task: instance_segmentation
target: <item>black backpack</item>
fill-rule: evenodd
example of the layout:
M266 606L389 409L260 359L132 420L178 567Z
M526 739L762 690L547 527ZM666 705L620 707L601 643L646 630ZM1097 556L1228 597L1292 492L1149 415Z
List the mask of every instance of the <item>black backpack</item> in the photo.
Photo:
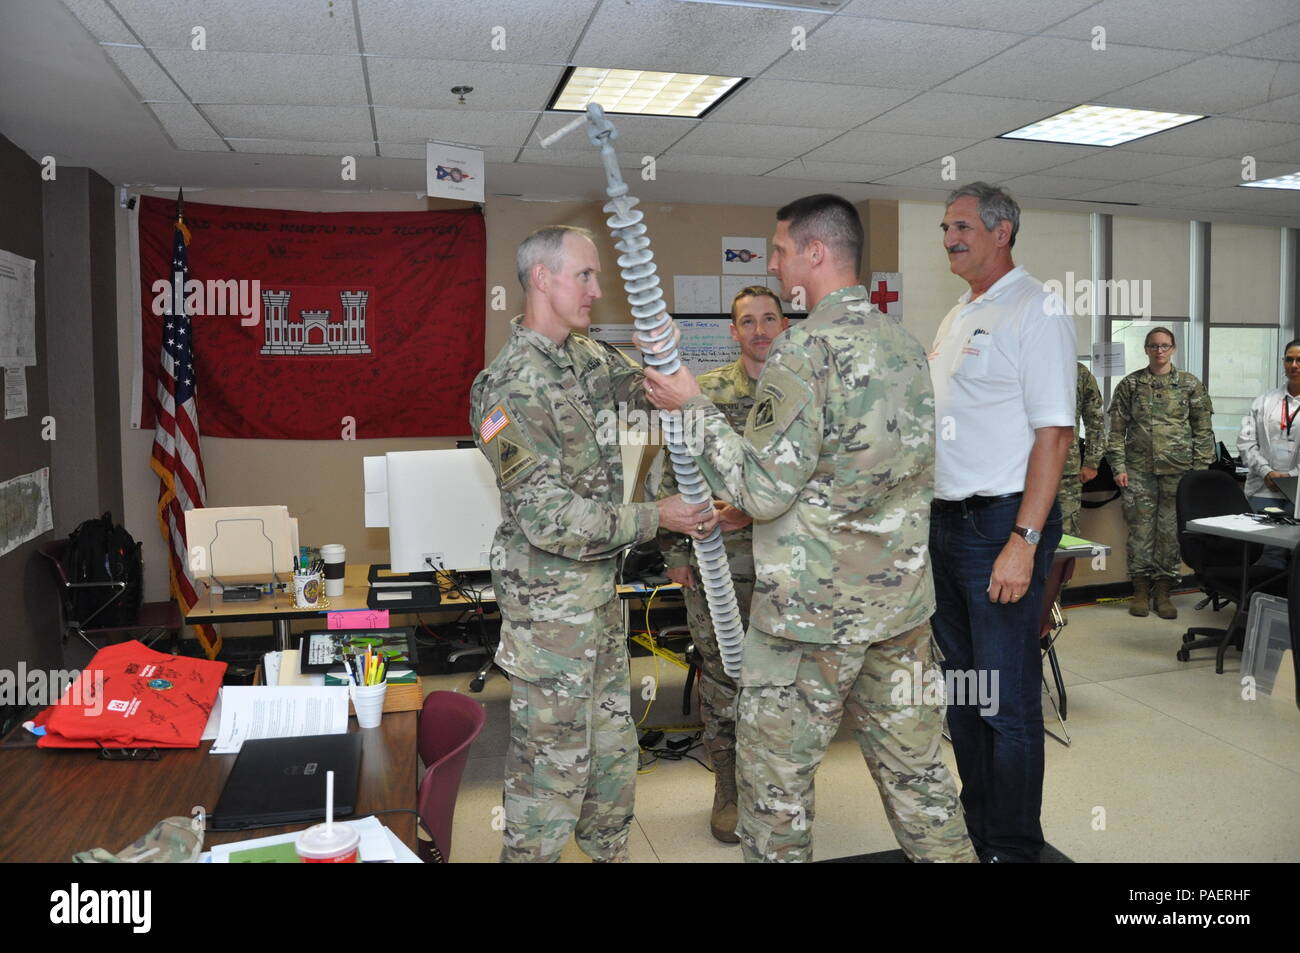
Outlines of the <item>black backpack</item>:
M137 621L143 594L143 567L140 546L126 529L114 523L111 513L106 512L101 518L83 521L69 537L63 559L64 571L71 583L116 581L127 584L121 595L109 602L114 592L108 586L69 590L72 618L84 626L105 627L132 625Z

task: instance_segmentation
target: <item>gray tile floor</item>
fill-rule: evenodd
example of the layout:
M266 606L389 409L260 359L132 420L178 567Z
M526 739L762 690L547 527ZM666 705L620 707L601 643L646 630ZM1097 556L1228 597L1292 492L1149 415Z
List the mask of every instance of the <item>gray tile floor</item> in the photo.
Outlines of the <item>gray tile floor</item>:
M1192 613L1195 596L1175 596L1179 620L1130 618L1123 603L1073 609L1057 647L1069 693L1069 749L1048 738L1042 821L1047 840L1078 862L1300 861L1300 718L1289 654L1271 695L1243 701L1237 652L1230 650L1223 675L1215 675L1212 652L1198 652L1188 664L1174 659L1182 631L1192 624L1225 625L1228 611ZM633 862L740 862L740 849L716 843L707 830L713 778L700 764L684 761L657 764L639 776L631 852ZM827 858L892 849L896 845L855 741L842 729L817 776L816 857ZM460 793L453 837L453 862L489 862L497 860L503 759L507 738L508 682L496 675L478 698L487 706L488 722L471 754ZM647 725L684 723L680 707L683 672L660 662L660 690L645 719ZM469 675L425 677L425 689L468 691ZM656 672L653 658L633 659L633 684ZM562 861L584 862L586 858L571 841ZM638 702L633 710L639 719L646 705Z

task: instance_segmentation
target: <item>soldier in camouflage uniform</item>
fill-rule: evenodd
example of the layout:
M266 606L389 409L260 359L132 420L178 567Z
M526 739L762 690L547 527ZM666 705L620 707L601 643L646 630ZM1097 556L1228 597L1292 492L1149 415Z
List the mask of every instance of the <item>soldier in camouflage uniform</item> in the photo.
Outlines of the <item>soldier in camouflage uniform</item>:
M1125 377L1115 389L1110 408L1110 430L1107 451L1117 485L1124 489L1123 510L1128 527L1127 560L1134 591L1129 611L1134 616L1147 616L1151 599L1160 618L1175 619L1178 613L1169 598L1170 585L1180 578L1180 555L1176 509L1177 485L1185 472L1206 467L1215 459L1211 401L1198 378L1173 366L1175 340L1172 331L1162 327L1149 331L1144 342L1150 365Z
M1078 536L1082 485L1095 477L1105 448L1105 429L1102 398L1096 380L1085 365L1077 363L1076 427L1075 438L1068 451L1057 497L1063 517L1063 533ZM1078 442L1080 425L1086 430L1086 457L1081 460Z
M866 289L855 282L864 237L854 206L837 196L819 195L796 201L778 211L769 269L781 277L783 299L805 294L813 310L802 326L787 331L772 347L742 439L684 370L669 378L648 369L648 392L655 405L702 416L704 438L700 466L714 492L754 517L755 592L745 644L737 714L740 836L746 861L807 861L812 854L813 778L844 714L848 715L898 841L911 860L975 862L953 780L939 753L944 706L921 701L917 674L927 684L938 678L928 621L935 604L927 547L934 446L933 400L924 350L896 320L872 310Z
M624 402L643 409L640 369L578 333L589 327L591 303L599 296L597 251L586 231L559 226L538 230L520 245L516 265L526 293L525 313L512 321L510 341L473 383L471 419L477 443L493 467L501 495L502 521L495 534L490 561L503 627L496 662L511 675L510 743L506 758L504 861L555 861L573 832L582 850L596 861L626 861L638 757L637 737L631 717L628 658L615 587L616 557L627 546L654 538L661 528L705 537L716 521L711 505L689 506L678 496L652 503L623 504L622 462L617 441L597 441L597 412Z
M740 842L735 832L737 808L735 777L735 704L738 686L724 671L705 595L698 585L698 564L688 538L678 535L660 534L668 576L683 587L691 636L699 658L701 713L704 729L704 745L715 774L715 791L709 826L715 839L732 844ZM740 433L753 405L755 387L774 339L789 326L774 292L762 285L745 287L735 295L731 307L731 334L742 350L739 360L701 374L697 380L702 393L722 410L732 428ZM721 501L716 501L724 530L724 542L743 627L747 625L754 584L751 517ZM670 464L666 460L661 497L676 492L676 481Z

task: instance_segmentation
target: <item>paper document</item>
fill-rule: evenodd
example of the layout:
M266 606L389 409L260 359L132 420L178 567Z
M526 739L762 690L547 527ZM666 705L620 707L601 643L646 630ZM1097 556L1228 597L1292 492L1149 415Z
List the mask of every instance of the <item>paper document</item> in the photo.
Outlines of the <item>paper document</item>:
M1263 523L1245 514L1233 514L1221 516L1202 518L1188 521L1187 528L1193 530L1202 527L1207 528L1212 527L1242 531L1266 531L1273 528L1279 528L1280 524L1273 524Z
M4 367L4 419L8 420L28 416L28 399L25 366L18 364Z
M221 691L220 702L222 711L217 738L211 749L210 754L237 754L245 740L343 733L347 730L348 712L348 689L344 687L300 687L224 686Z
M34 366L36 362L35 311L35 261L0 249L0 366Z
M0 483L0 556L5 555L24 543L53 529L51 502L49 487L49 468L45 467L30 473L19 475Z

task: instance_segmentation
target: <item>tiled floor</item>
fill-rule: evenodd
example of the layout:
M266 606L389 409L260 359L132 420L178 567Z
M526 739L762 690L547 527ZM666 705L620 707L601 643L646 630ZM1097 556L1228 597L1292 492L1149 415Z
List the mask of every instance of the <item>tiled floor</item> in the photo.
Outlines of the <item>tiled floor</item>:
M1243 701L1237 652L1230 650L1223 675L1214 674L1213 653L1202 650L1187 664L1174 659L1182 631L1192 624L1225 625L1228 611L1192 613L1195 596L1174 597L1181 614L1177 621L1131 618L1122 603L1071 610L1058 649L1069 694L1069 749L1048 738L1042 821L1047 840L1078 862L1300 861L1300 718L1289 654L1271 695ZM638 778L636 815L630 850L634 862L740 862L740 849L715 842L707 828L713 777L697 763L660 763ZM816 856L826 858L891 849L896 845L855 741L842 729L817 776ZM478 697L487 707L488 721L468 764L458 803L453 846L454 862L495 862L501 847L499 825L503 755L507 739L508 682L497 674ZM661 663L661 688L644 724L680 724L682 672ZM468 691L469 674L425 678L425 688ZM633 660L633 687L656 668L651 658ZM572 841L562 859L579 863L587 860ZM633 707L639 718L645 703Z

